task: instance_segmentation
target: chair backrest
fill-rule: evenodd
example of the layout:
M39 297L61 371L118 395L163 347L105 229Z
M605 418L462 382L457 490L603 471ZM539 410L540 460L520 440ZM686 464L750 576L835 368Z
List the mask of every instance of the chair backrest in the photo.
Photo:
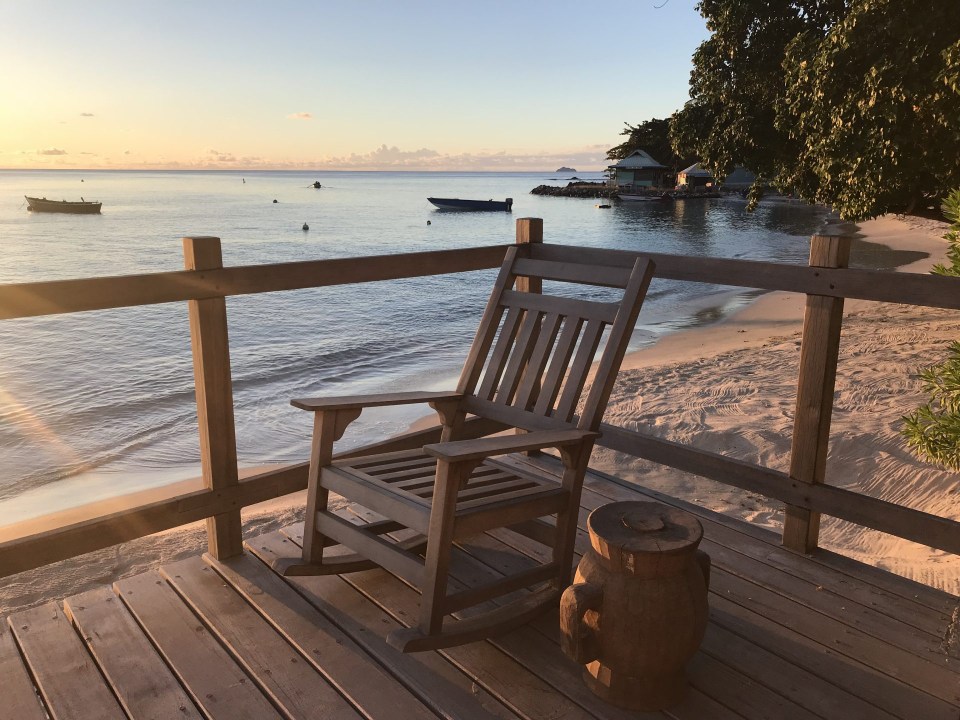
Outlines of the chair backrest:
M578 428L597 430L655 267L652 260L638 257L630 269L587 261L595 252L583 247L583 261L531 259L529 248L509 248L463 370L457 390L464 394L463 408L466 412L527 430L573 427L576 411L595 358L600 357L589 393L579 415ZM603 302L513 290L517 276L624 289L619 301Z

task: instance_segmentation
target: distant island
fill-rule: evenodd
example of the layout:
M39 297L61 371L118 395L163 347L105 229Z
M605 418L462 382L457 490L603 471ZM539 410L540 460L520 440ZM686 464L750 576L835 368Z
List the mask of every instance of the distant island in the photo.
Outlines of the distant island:
M563 166L556 170L555 172L560 173L573 173L577 172L576 169L571 168L569 167Z

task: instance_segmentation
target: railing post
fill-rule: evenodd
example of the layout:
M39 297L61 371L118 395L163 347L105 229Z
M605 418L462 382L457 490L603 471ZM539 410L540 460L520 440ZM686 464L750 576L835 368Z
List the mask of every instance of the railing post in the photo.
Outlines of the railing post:
M843 298L807 295L801 347L796 407L789 474L792 480L812 484L824 482L844 303ZM848 266L852 235L858 228L850 224L833 224L811 237L809 263L810 267L841 268ZM818 546L820 512L786 504L782 541L784 546L803 553L812 553Z
M231 373L225 296L206 299L188 301L203 479L206 488L216 491L238 486L238 474ZM220 560L243 553L240 506L207 519L208 547L210 554ZM183 241L186 270L209 270L223 267L220 239L215 237L185 237Z
M518 218L516 222L516 244L520 246L543 242L543 220L539 218ZM517 277L515 285L517 291L536 293L542 293L542 278ZM515 434L521 434L526 433L522 428L515 428ZM530 456L538 455L536 450L525 453ZM535 400L536 391L530 397Z
M539 218L519 218L516 222L516 245L525 245L543 242L543 220ZM532 278L519 277L516 282L516 289L520 291L542 293L542 280L538 278Z

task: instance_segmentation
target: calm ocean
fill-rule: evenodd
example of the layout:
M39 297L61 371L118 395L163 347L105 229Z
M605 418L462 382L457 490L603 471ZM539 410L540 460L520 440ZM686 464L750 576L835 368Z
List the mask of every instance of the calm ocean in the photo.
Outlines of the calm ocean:
M183 269L182 235L219 235L226 265L254 264L428 250L513 242L516 217L543 217L546 241L634 250L805 263L808 237L826 213L806 206L772 205L747 215L742 201L716 200L595 208L596 201L532 196L528 191L539 184L566 181L555 174L0 171L0 284ZM0 525L73 504L199 475L199 456L186 303L0 322ZM228 301L239 459L244 466L306 459L311 419L288 404L294 396L452 387L489 289L492 271L459 275L233 298ZM717 319L750 299L747 293L719 287L657 280L651 289L632 343L640 347L662 334ZM347 446L402 429L425 408L365 413L344 439ZM435 212L426 197L514 198L513 214ZM103 201L102 216L30 214L23 195Z

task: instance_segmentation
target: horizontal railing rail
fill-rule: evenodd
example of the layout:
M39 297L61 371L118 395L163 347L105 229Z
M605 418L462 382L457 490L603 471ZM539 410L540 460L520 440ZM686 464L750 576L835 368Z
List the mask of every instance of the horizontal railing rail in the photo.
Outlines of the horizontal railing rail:
M0 285L0 320L136 306L333 286L473 271L500 267L507 244L459 249L218 268L206 270L190 270L83 279L75 279Z
M795 506L822 513L938 549L960 555L960 522L831 485L804 483L793 478L787 473L638 432L603 424L597 444L607 448L762 495Z
M211 529L211 552L236 553L239 546L239 509L303 489L308 481L306 464L289 465L238 480L233 439L232 395L226 334L225 297L484 270L500 266L506 245L252 266L220 267L218 238L194 238L185 240L188 267L197 269L126 276L0 285L0 320L183 301L190 304L205 488L188 493L0 543L0 578L206 518ZM794 447L811 448L818 462L792 463L790 474L625 429L604 425L600 445L784 501L798 524L798 535L816 540L819 512L960 555L960 522L822 483L822 470L828 434L831 405L822 398L832 394L831 364L836 367L836 357L821 351L839 339L839 317L843 297L960 310L960 279L918 274L844 268L843 247L835 241L849 242L849 230L835 228L813 238L835 254L822 267L785 265L775 263L568 247L542 243L542 221L522 218L517 224L517 242L526 245L530 260L546 261L561 280L568 271L562 265L585 257L613 268L630 267L638 254L654 258L657 278L804 293L808 296L808 315L804 325L804 346L812 346L828 370L825 375L801 374L798 390L801 403L820 392L802 415L820 419L812 426L795 428ZM436 427L377 444L379 450L401 449L432 441L440 433ZM785 530L785 545L811 551L811 544L789 539ZM492 430L477 423L477 434Z
M220 268L201 271L176 271L120 276L0 285L0 320L214 298L362 283L481 270L498 267L502 260L505 244L461 249ZM828 296L953 309L960 309L955 277L848 268L836 269L732 259L655 254L644 254L657 264L656 278ZM579 248L546 244L532 251L535 259L570 261L582 256ZM613 267L631 267L638 253L598 249L592 251Z

